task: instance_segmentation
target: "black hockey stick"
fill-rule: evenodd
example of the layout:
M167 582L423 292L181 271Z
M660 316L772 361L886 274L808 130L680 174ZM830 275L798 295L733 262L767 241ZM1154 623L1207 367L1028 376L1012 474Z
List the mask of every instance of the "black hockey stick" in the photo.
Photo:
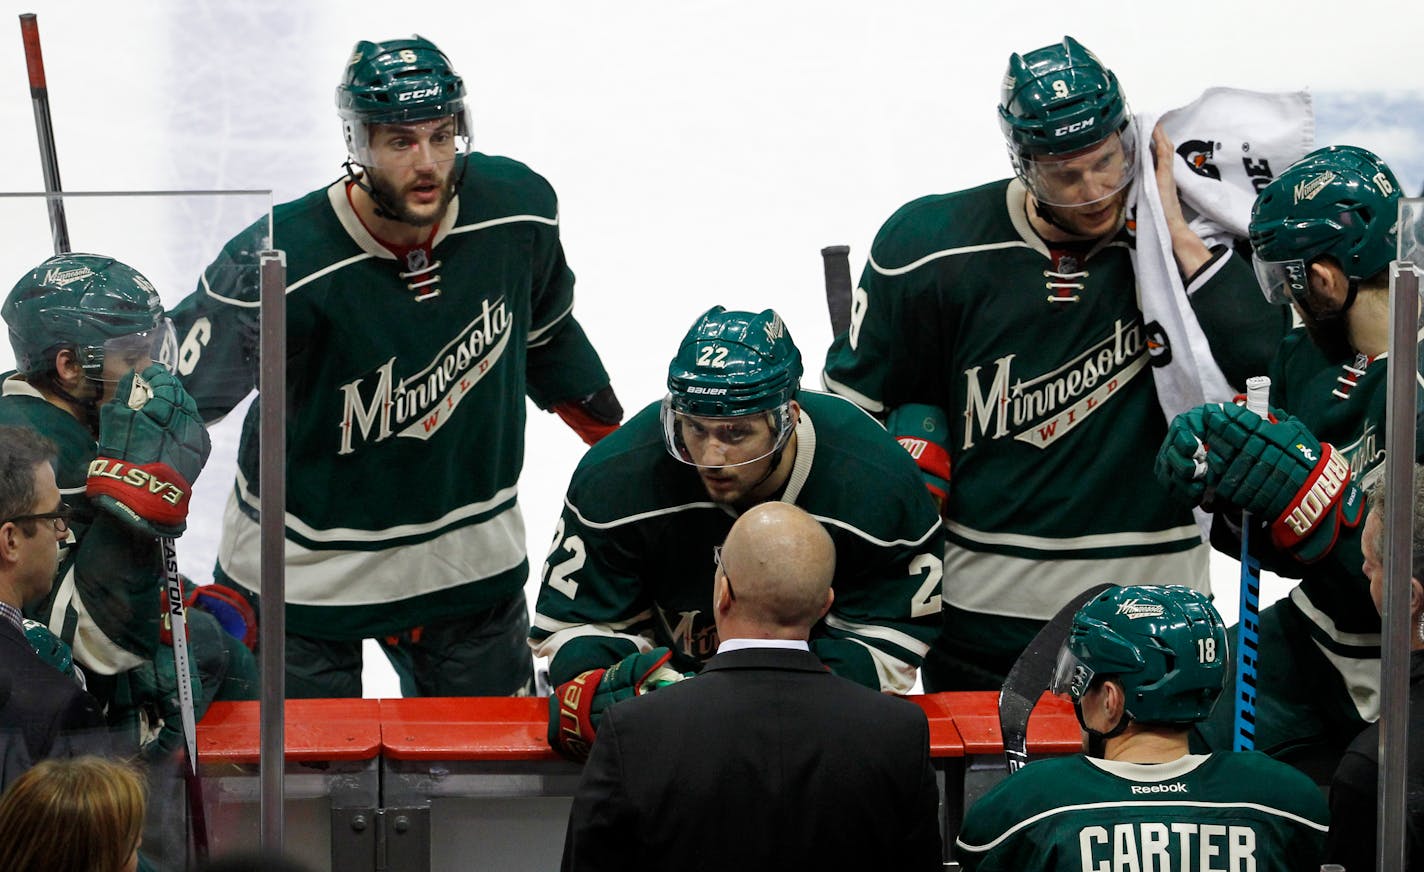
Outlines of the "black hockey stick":
M849 258L849 247L845 245L833 245L821 249L823 263L826 297L833 337L838 337L849 329L851 317L852 293Z
M1083 605L1114 585L1102 583L1084 590L1067 602L1035 636L1014 663L1001 689L998 706L1001 733L1009 771L1011 775L1028 762L1027 747L1027 729L1030 715L1041 696L1051 683L1059 651L1068 634L1075 614Z
M27 13L19 16L43 172L46 193L55 194L62 190L60 179L37 21L35 14ZM49 197L47 203L55 254L65 254L71 251L63 200L57 197Z
M195 704L189 667L189 653L181 580L178 574L175 541L170 537L158 537L158 544L166 575L166 585L182 726L185 738L187 759L184 774L190 800L195 851L200 862L208 858L208 842L201 782L198 775L195 722ZM71 251L66 214L62 198L56 195L62 192L37 20L35 13L19 15L42 164L49 218L55 254L62 255Z
M1234 702L1234 751L1253 751L1256 722L1257 667L1259 658L1260 582L1260 563L1250 552L1251 513L1243 511L1241 525L1240 580L1236 669L1236 696ZM1247 409L1264 418L1268 413L1268 400L1271 381L1269 377L1259 376L1247 379Z

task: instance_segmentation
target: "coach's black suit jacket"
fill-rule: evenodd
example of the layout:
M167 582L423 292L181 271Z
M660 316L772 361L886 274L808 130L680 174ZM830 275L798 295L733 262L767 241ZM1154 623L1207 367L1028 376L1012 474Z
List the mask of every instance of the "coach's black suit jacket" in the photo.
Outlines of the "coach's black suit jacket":
M697 677L615 705L603 717L572 808L564 852L564 870L634 872L641 870L897 870L941 869L941 845L937 817L938 795L929 757L927 720L919 707L831 675L814 655L805 651L759 648L716 654Z
M7 785L34 762L56 753L67 754L91 745L103 748L104 722L98 703L72 679L41 659L31 647L22 632L7 620L0 616L0 785Z

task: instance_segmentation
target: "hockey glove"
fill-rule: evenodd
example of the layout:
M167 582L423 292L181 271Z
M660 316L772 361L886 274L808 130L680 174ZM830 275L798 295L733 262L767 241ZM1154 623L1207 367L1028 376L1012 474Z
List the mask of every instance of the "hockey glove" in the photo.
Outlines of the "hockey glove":
M139 710L141 718L139 744L144 759L151 762L166 758L182 746L184 741L174 655L171 646L158 649L154 660L146 662L128 673L132 702ZM196 710L194 714L195 722L201 719L206 710L202 683L196 658L190 656L189 669Z
M593 445L618 428L624 412L610 384L589 396L555 405L552 410L589 445Z
M176 537L185 530L191 488L210 452L210 441L193 401L176 377L160 364L153 364L141 374L130 372L119 381L115 398L101 408L98 454L88 469L87 494L99 506L146 535Z
M949 432L946 413L938 407L922 404L906 404L892 411L886 421L886 427L891 436L909 453L919 467L926 485L941 515L945 512L949 486L951 461L947 450Z
M1155 459L1154 472L1157 478L1170 493L1195 507L1203 502L1207 481L1207 450L1203 440L1206 431L1203 417L1208 406L1200 406L1177 415L1173 420Z
M1363 515L1363 494L1351 480L1350 464L1330 444L1319 442L1300 421L1273 411L1279 422L1269 421L1242 407L1229 405L1205 407L1203 418L1207 448L1208 483L1214 487L1218 498L1270 520L1271 540L1276 547L1292 552L1298 560L1308 563L1320 559L1334 546L1340 526L1355 527Z
M208 613L227 634L239 641L251 651L255 651L257 640L257 617L250 603L237 591L219 584L196 585L184 576L183 580L184 604L190 609L197 609ZM163 617L160 626L160 644L167 646L172 645L171 620L166 587L160 590L160 606Z
M558 686L549 699L550 716L547 739L552 748L570 759L581 762L587 759L599 721L604 711L619 701L648 693L688 677L666 665L673 655L669 648L659 647L647 652L629 655L609 668L589 670Z

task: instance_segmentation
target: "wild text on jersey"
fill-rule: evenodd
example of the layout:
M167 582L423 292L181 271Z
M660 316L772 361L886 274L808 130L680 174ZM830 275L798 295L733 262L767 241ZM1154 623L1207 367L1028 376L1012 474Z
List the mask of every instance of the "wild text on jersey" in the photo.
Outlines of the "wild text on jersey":
M380 442L394 435L427 440L447 422L459 403L493 367L507 348L513 319L502 296L496 301L484 301L481 313L469 323L420 370L396 380L397 357L392 357L377 369L375 387L364 396L361 387L366 378L359 378L340 387L343 403L339 454L352 454L360 442Z
M1149 362L1144 324L1136 320L1126 324L1118 318L1111 333L1072 360L1054 370L1029 379L1015 378L1013 367L1017 352L997 359L986 389L980 379L981 365L965 370L966 388L963 449L970 449L979 437L997 439L1009 436L1043 449L1076 427L1140 372Z

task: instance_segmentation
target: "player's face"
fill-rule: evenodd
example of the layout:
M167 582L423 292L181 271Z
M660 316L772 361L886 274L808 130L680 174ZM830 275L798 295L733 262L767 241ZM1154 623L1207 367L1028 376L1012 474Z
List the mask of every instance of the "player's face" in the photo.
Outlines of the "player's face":
M1114 134L1098 145L1065 155L1045 156L1027 162L1029 188L1039 202L1051 207L1055 218L1075 235L1091 238L1107 235L1116 228L1127 197L1126 189L1131 179L1131 161L1119 135Z
M20 541L21 553L17 576L22 596L27 603L44 597L51 589L58 565L59 544L68 537L68 527L50 520L42 519L13 524L13 531L5 530L5 535L15 535ZM38 497L33 505L25 514L42 514L59 510L62 504L53 469L48 462L42 462L35 467L33 483ZM26 532L25 527L32 528L32 533Z
M374 124L370 134L371 165L366 168L371 187L384 195L382 206L393 208L398 221L420 227L436 224L442 219L453 196L451 181L457 155L458 128L454 116L411 124Z
M681 414L678 421L683 445L709 496L715 502L725 504L743 504L758 498L760 487L768 482L769 472L779 456L775 451L777 436L768 414L753 414L736 417L699 417Z
M1361 551L1363 556L1362 571L1369 580L1371 597L1377 610L1382 614L1383 610L1384 566L1379 547L1382 541L1382 528L1379 511L1369 511L1361 537Z
M107 351L104 358L103 368L99 379L100 393L98 404L101 406L114 398L118 381L130 372L142 372L153 364L148 348L136 347L117 353L113 350Z

